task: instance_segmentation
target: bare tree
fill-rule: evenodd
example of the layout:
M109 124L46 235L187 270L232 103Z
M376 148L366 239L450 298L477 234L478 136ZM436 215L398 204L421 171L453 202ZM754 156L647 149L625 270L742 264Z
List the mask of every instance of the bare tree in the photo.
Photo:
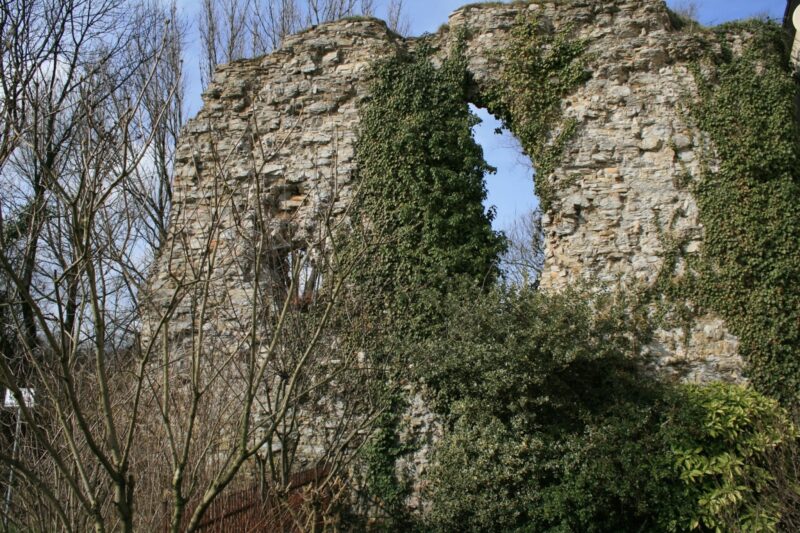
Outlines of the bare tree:
M360 5L360 11L363 16L375 16L376 11L375 8L375 0L361 0Z
M203 84L208 85L216 65L230 62L248 55L259 55L271 52L279 47L286 36L297 32L305 27L312 26L354 15L375 16L377 12L375 0L203 0L199 28L203 50L201 65ZM386 9L387 23L392 30L406 36L411 26L405 10L404 0L389 0Z
M134 202L126 208L139 210L134 218L139 221L136 230L148 249L154 251L159 249L166 236L172 197L171 181L178 135L185 120L184 111L183 44L186 37L186 23L179 17L174 0L167 7L162 7L154 0L146 0L137 9L136 17L139 30L132 37L130 53L135 57L147 56L154 43L162 43L163 49L160 60L153 71L138 70L129 87L131 94L139 93L143 94L141 121L137 126L140 139L150 133L153 139L148 147L148 154L143 163L134 168L134 175L123 182L126 192ZM157 20L164 15L168 16L163 25L156 25L149 21Z
M353 15L357 5L357 0L307 0L307 9L306 20L308 25L315 25Z
M316 465L322 477L315 488L341 491L345 470L384 405L380 384L387 368L362 352L366 339L377 335L363 315L363 302L353 301L346 289L350 274L368 259L371 243L344 246L342 237L358 233L327 204L318 204L316 229L300 236L281 233L287 222L268 211L270 192L261 189L262 167L277 155L273 147L252 156L249 182L239 184L253 191L245 224L231 225L229 218L242 215L228 193L231 150L217 153L200 171L214 194L208 201L209 224L190 235L170 207L174 142L181 123L181 28L173 8L154 3L24 0L23 11L5 5L0 13L4 44L3 147L0 168L4 194L0 203L0 285L4 358L0 362L0 383L21 403L22 432L0 432L0 464L13 476L14 497L5 517L10 526L38 530L154 530L168 523L173 531L199 529L206 511L223 492L260 472L263 489L285 500L294 471ZM164 301L151 302L142 284L156 247L168 262L184 266L172 270ZM232 306L224 284L232 268L248 270L252 279ZM36 387L36 407L23 404L25 387ZM11 30L24 14L26 31Z
M133 299L135 279L128 275L138 244L128 207L132 201L122 185L147 158L155 132L146 124L144 100L167 49L165 40L141 49L132 45L144 22L160 27L168 23L168 16L131 17L137 6L123 0L87 1L24 0L0 7L3 50L3 130L8 133L0 162L2 186L9 191L0 207L0 220L16 220L26 232L15 235L16 249L0 251L0 269L12 308L10 329L16 331L16 354L25 362L21 368L0 359L0 383L20 401L29 455L8 453L12 446L3 446L0 459L52 512L53 522L41 529L78 529L77 512L96 530L105 530L111 522L128 531L133 527L133 489L129 458L135 432L117 416L114 397L110 394L116 377L113 371L134 317ZM22 387L38 386L40 412L23 406ZM31 509L28 513L14 513L12 520L21 524L36 513ZM152 105L153 116L160 121L167 105ZM172 101L178 85L169 85L163 101ZM138 419L138 403L133 401L131 421ZM13 234L0 226L0 235Z
M387 13L387 24L390 29L403 36L408 35L410 30L410 21L404 7L404 0L390 0Z
M285 37L298 31L302 26L302 12L298 0L256 0L254 7L251 25L251 32L253 40L253 54L265 54L279 47Z
M274 214L270 192L262 185L263 168L276 158L282 142L262 144L257 136L232 143L222 153L212 144L197 171L197 182L215 192L210 204L172 218L173 228L162 252L162 263L171 265L170 274L156 290L157 298L147 306L143 353L158 345L161 358L152 361L148 379L148 412L153 413L143 431L150 443L142 449L155 450L160 442L168 475L155 482L160 489L148 493L169 492L169 521L172 531L196 530L213 501L229 487L240 487L249 472L258 471L264 489L279 499L286 499L293 474L302 468L317 467L324 473L316 488L339 487L348 465L369 434L372 422L385 406L386 392L374 386L385 381L388 361L374 362L362 351L368 337L376 335L363 315L364 302L354 301L347 289L351 274L369 260L371 244L344 237L359 233L349 226L347 213L334 216L334 203L316 203L313 229ZM241 217L233 193L225 190L236 167L242 165L240 144L257 147L247 158L250 172L237 171L237 189L251 191ZM228 301L231 293L225 283L236 278L236 302ZM325 184L330 199L336 199L336 183ZM205 221L182 230L181 221ZM255 114L249 131L259 130ZM237 275L247 271L247 281Z
M517 219L508 233L508 248L501 258L501 265L504 277L507 282L518 285L538 285L544 262L544 236L542 224L542 214L540 210L534 209Z
M385 404L386 361L374 361L362 349L379 335L347 289L351 273L368 261L372 242L351 239L360 233L329 203L316 204L315 226L298 235L285 230L300 225L269 210L270 192L262 189L263 167L277 156L277 148L259 144L256 137L244 140L259 148L251 154L249 173L236 184L253 192L244 213L231 197L230 159L237 150L228 143L209 143L213 158L193 162L212 194L203 204L208 222L198 230L187 225L192 212L172 213L175 142L183 120L181 58L184 26L177 18L174 3L166 6L154 0L23 0L0 7L3 82L0 152L0 330L4 358L0 359L0 384L20 402L21 432L0 431L0 476L12 471L13 498L4 518L11 527L51 531L155 530L168 524L173 531L199 529L205 514L218 496L260 474L263 490L286 502L293 473L307 467L319 467L318 491L333 490L342 497L346 469ZM228 56L239 53L238 30L244 11L231 10L226 17L207 19L209 24L222 21L227 29L207 28L208 42ZM144 280L156 252L172 266L157 303ZM230 292L224 284L233 270L248 272L249 283ZM36 407L24 406L23 388L36 387ZM248 132L260 127L254 115ZM337 183L326 185L336 199Z
M201 16L199 22L200 35L204 53L201 63L202 78L204 85L209 82L217 65L222 63L226 63L244 57L248 50L248 28L251 11L251 0L203 0Z

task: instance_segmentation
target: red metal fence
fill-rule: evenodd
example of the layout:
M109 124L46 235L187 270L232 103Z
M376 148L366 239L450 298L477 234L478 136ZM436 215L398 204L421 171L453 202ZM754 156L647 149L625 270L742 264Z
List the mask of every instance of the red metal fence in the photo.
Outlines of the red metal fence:
M290 532L300 531L304 528L298 524L298 517L302 522L309 518L308 507L312 502L310 497L321 481L329 472L324 468L314 468L294 474L290 480L288 495L281 500L273 495L263 495L257 486L242 490L222 494L215 499L206 511L197 529L203 533L239 533ZM188 526L188 521L197 504L187 506L182 531ZM165 517L165 531L169 531L169 517ZM316 516L317 525L321 526L322 516ZM325 505L324 493L321 504Z

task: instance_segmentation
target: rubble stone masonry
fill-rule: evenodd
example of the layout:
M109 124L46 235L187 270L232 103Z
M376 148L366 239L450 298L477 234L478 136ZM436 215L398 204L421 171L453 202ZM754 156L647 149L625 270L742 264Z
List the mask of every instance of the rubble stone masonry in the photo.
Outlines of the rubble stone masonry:
M311 240L324 213L342 217L354 193L355 144L359 129L359 109L369 98L370 65L382 57L416 46L420 39L403 39L375 19L350 19L322 25L288 38L282 48L269 55L220 66L203 96L204 107L184 128L176 158L170 231L151 278L145 334L171 303L175 306L169 334L178 344L200 328L214 333L208 339L222 339L220 350L236 347L248 330L248 306L255 262L252 252L257 211L267 218L274 246L291 249ZM689 67L699 56L700 40L690 31L677 30L662 0L566 0L466 6L456 11L438 33L424 37L442 57L459 34L466 35L465 50L477 100L496 77L498 56L511 27L523 11L535 12L541 24L588 41L590 79L562 102L563 116L576 119L577 128L551 178L557 184L555 201L544 217L546 259L540 286L545 290L559 290L581 280L613 286L653 283L663 264L667 239L683 241L685 254L699 253L704 235L695 201L683 181L688 172L698 176L702 157L714 150L692 125L686 105L698 96ZM697 318L688 332L680 328L660 332L650 350L652 366L686 381L741 380L741 360L737 354L737 341L719 317L708 315ZM218 266L209 280L209 297L202 320L188 297L173 298L176 286L192 286L211 250ZM412 419L425 419L425 408L416 401Z

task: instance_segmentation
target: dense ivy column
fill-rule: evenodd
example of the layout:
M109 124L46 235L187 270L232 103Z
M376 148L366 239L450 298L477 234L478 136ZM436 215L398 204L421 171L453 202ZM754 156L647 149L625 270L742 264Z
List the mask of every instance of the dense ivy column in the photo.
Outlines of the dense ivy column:
M693 187L705 233L701 264L697 268L700 275L695 284L695 300L720 314L741 343L739 350L748 365L748 374L757 388L788 403L800 401L800 225L800 132L795 116L797 85L788 70L788 42L777 24L749 21L747 29L756 35L738 58L723 48L723 55L714 58L718 65L695 73L701 97L693 112L699 126L713 141L719 162L718 169L709 166ZM730 25L718 29L724 36Z
M491 230L492 213L484 210L485 191L484 174L493 170L484 160L481 147L474 141L471 128L478 122L467 106L467 70L458 50L437 69L431 62L425 46L410 54L399 55L375 65L370 103L362 110L362 124L357 151L359 170L359 190L353 214L353 239L369 241L373 252L369 267L357 273L353 289L375 334L367 340L369 357L395 360L396 375L387 377L391 392L386 412L378 422L378 429L361 455L366 464L366 488L371 499L383 509L388 519L387 527L406 528L405 501L409 489L396 475L396 460L414 449L415 445L400 438L400 426L407 399L397 390L397 383L415 382L412 359L421 355L413 348L440 329L445 313L443 303L448 294L469 286L492 286L498 274L498 257L505 247L504 236Z
M363 111L358 153L360 188L355 214L357 221L381 244L371 267L358 276L359 289L372 293L388 295L388 299L380 303L395 325L403 324L420 335L428 333L441 296L460 283L492 283L498 274L497 259L505 245L503 236L491 230L492 213L485 212L483 202L486 197L484 174L493 170L484 160L481 147L474 141L471 129L478 120L469 110L467 104L467 73L464 61L457 52L438 69L428 60L429 51L423 47L412 54L395 57L376 65L371 102Z

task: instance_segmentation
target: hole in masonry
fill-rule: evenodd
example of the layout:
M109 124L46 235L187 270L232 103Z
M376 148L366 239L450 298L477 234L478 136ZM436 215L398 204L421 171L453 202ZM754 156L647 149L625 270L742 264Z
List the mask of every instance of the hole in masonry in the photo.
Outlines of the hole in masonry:
M484 203L486 210L494 210L495 215L492 224L495 230L504 232L509 240L509 249L500 261L506 281L519 284L536 284L542 267L544 248L539 212L539 198L535 195L533 179L534 169L531 160L523 151L518 140L511 132L504 128L499 120L484 109L471 106L471 110L480 118L481 122L473 128L475 140L483 148L485 160L498 171L486 176L487 197Z

